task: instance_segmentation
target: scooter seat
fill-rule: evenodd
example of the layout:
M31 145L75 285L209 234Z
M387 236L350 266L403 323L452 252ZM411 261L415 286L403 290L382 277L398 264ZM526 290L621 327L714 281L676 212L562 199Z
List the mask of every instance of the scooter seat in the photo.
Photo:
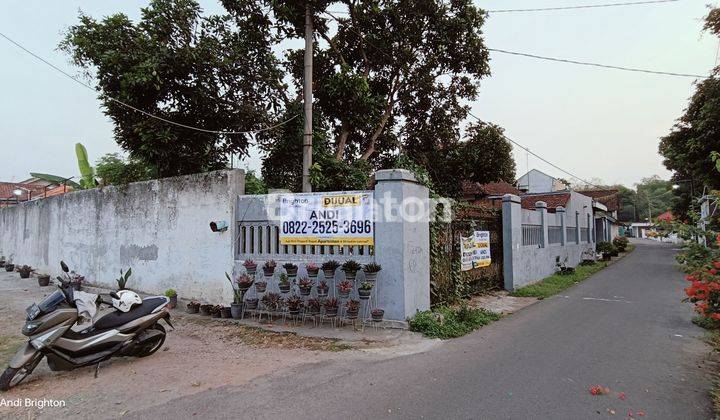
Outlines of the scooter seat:
M103 316L94 323L94 330L106 330L116 328L134 320L148 315L160 306L167 302L167 299L163 297L156 297L144 299L142 304L131 309L129 312L115 311Z

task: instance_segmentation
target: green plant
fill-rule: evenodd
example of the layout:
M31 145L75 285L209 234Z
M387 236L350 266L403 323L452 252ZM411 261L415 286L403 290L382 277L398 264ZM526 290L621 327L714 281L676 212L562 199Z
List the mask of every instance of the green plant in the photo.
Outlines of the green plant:
M629 239L626 237L622 236L618 236L613 239L612 244L616 247L619 252L625 252L629 243Z
M359 287L359 290L371 290L373 287L373 283L369 282L362 282Z
M173 289L168 289L167 291L166 289L165 295L166 297L171 298L177 297L177 292Z
M410 331L419 332L428 337L433 338L447 339L459 337L467 334L482 326L486 325L501 318L501 315L493 312L482 309L472 309L464 305L458 309L454 309L446 306L439 307L432 311L425 311L417 314L409 320Z
M241 275L234 279L226 272L225 275L231 285L233 291L234 303L236 304L240 304L243 302L244 296L247 291L253 284L253 280L250 276L246 275Z
M289 284L290 282L288 277L287 274L283 273L281 275L280 273L279 282L281 284Z
M339 266L340 268L340 263L334 260L330 260L325 262L321 266L323 270L336 270Z
M354 272L358 271L361 267L361 265L357 262L353 260L347 260L346 262L342 264L342 270L346 272Z
M599 253L611 253L615 247L609 242L601 241L603 242L598 242L596 245L596 251Z
M276 268L277 264L273 259L266 261L263 268L272 269Z
M368 263L370 264L366 264L363 268L364 273L375 273L380 272L382 268L381 265L374 263Z
M120 272L120 276L116 280L118 286L118 290L122 290L126 289L127 282L129 278L132 274L132 270L133 269L129 268L128 269L124 274L121 268Z
M586 279L597 272L608 266L606 263L597 263L590 265L578 266L573 273L567 274L555 274L544 279L537 283L523 287L511 292L511 296L522 297L529 297L546 298L556 294Z
M89 163L87 151L85 147L80 143L76 143L75 148L78 164L81 175L80 186L84 189L89 189L97 187L97 183L94 177L95 173L92 167Z

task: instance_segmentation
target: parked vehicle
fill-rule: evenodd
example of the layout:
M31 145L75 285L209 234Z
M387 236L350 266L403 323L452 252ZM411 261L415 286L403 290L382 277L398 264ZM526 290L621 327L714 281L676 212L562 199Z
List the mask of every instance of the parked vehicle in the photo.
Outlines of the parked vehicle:
M70 328L81 318L74 297L75 291L70 281L59 277L58 289L38 304L33 304L26 309L27 319L22 329L22 334L28 337L28 342L19 349L0 378L0 391L6 391L26 379L45 357L51 370L56 371L72 370L81 367L96 365L113 357L123 356L144 357L151 355L161 348L166 338L166 331L159 321L163 320L172 328L169 312L165 309L170 299L164 296L150 297L141 301L134 292L126 291L112 292L108 295L100 295L99 302L117 309L97 319L87 330L76 332ZM63 263L63 269L67 275L66 267Z

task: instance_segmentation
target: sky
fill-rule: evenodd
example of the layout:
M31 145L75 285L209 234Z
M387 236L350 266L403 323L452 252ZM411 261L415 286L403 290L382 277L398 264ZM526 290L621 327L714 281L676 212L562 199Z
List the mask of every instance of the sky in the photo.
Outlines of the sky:
M491 76L481 80L480 97L472 106L474 115L506 128L506 135L565 170L586 180L631 186L649 175L670 176L657 152L659 138L668 133L694 91L695 79L600 69L491 53ZM487 47L574 60L679 73L708 74L715 65L718 49L718 39L701 31L707 0L682 0L671 3L579 10L491 14L483 30ZM121 151L113 139L112 124L103 114L96 95L53 70L0 37L0 142L3 158L0 167L0 181L21 181L35 171L71 177L78 173L73 144L83 142L93 163L103 154ZM0 31L71 74L80 73L57 48L64 30L76 23L79 10L95 18L122 11L135 20L146 1L131 0L95 1L65 0L61 2L6 0L0 19ZM549 7L611 3L616 0L476 0L477 5L487 10ZM557 177L570 178L568 174L551 167L516 147L514 153L519 175L534 167ZM258 170L261 158L254 148L249 157L235 166ZM207 13L223 12L218 0L199 0Z

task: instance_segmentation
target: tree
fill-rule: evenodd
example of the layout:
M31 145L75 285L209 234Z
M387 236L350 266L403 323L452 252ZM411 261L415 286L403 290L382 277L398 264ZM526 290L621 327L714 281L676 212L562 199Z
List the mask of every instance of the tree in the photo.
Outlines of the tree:
M171 121L212 131L244 131L260 129L270 124L275 113L282 109L283 74L271 49L276 39L271 32L272 23L259 2L248 0L234 1L233 14L202 16L202 10L194 0L152 0L149 6L141 10L141 18L136 24L123 14L114 14L99 21L80 13L80 23L69 28L60 46L88 75L94 74L104 111L113 121L116 142L136 159L156 168L159 176L171 176L225 168L229 154L246 153L250 138L248 134L222 134L198 131L169 124L122 105L119 101L143 111Z
M716 68L710 77L698 83L695 91L684 114L680 117L669 134L661 139L659 151L664 158L664 165L670 170L674 172L672 180L676 182L684 181L676 194L677 200L674 204L674 209L678 215L685 215L690 207L691 200L689 188L690 181L696 186L695 193L702 191L702 186L708 186L715 189L720 188L720 172L714 170L715 166L710 153L720 150L720 79L717 74L720 68ZM720 9L713 8L705 19L705 29L720 37Z
M102 184L107 185L125 185L129 183L153 179L157 177L157 171L155 167L148 165L143 161L139 159L131 157L127 159L122 158L119 154L115 153L103 155L96 163L95 173L102 180Z
M447 179L455 176L443 172L458 162L457 155L469 150L461 148L461 126L468 114L467 102L477 98L479 82L482 77L489 75L488 52L483 42L481 29L485 18L484 12L467 0L448 2L425 1L411 2L392 2L347 0L333 3L333 11L344 5L348 15L336 16L325 13L329 2L313 1L314 23L319 41L315 47L314 66L314 111L321 144L314 157L321 175L315 179L342 181L338 176L347 176L348 184L356 184L368 177L370 169L388 166L402 151L422 165L433 164L432 176L447 193L457 192L457 185L448 185ZM302 37L304 30L305 1L271 1L270 5L285 38ZM278 155L285 156L286 166L299 167L300 153L287 154L287 148L301 141L287 143L282 130L261 137L272 163ZM303 78L303 49L288 52L286 65L297 91L301 90ZM491 167L473 168L478 179L496 179ZM501 150L487 149L486 154L505 153L508 149L504 146ZM232 11L235 2L228 0L223 3ZM270 169L262 172L270 184ZM488 175L477 175L484 169L488 170ZM508 153L497 160L507 160Z
M657 176L647 178L643 178L640 183L636 184L636 207L639 220L645 220L646 218L653 219L672 208L674 198L672 192L672 183L661 179Z

